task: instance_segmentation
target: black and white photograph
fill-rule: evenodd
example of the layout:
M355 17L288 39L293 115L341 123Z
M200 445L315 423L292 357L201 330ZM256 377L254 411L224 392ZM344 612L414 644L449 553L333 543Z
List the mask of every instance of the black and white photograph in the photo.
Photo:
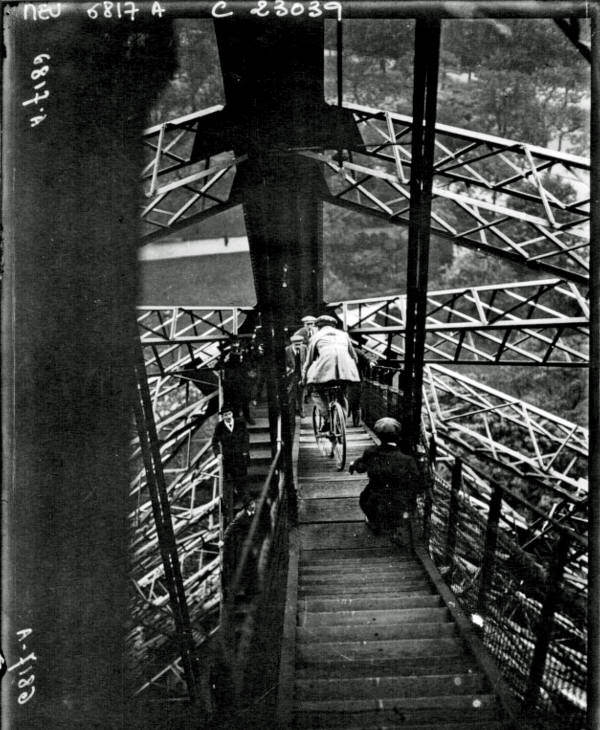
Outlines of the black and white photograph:
M2 261L1 338L2 430L0 710L2 730L335 730L600 730L600 244L600 4L594 0L101 0L97 2L2 2Z

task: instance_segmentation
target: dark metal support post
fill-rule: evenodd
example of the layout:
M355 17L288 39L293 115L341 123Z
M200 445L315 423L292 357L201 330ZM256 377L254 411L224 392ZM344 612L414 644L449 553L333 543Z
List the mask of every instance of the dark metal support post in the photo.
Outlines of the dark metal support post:
M459 507L458 494L462 484L462 463L461 459L457 457L455 459L452 471L451 490L449 504L447 533L445 557L445 561L450 567L450 571L448 575L448 582L452 577L457 536L457 527Z
M592 26L591 103L591 169L590 292L590 359L589 382L589 499L588 612L588 681L587 688L588 714L587 723L588 730L594 730L600 726L600 447L600 230L600 14L600 10L596 4L591 4L589 8Z
M131 27L98 17L92 24L80 8L57 21L35 22L23 19L23 5L4 6L4 77L11 92L3 95L3 209L4 277L2 287L3 486L2 497L2 650L10 669L2 679L1 726L15 730L44 727L131 727L131 685L122 656L129 588L127 551L128 463L132 404L136 398L130 325L135 316L136 264L142 159L139 139L148 107L173 68L171 21L139 18ZM32 68L41 69L49 67L41 103L21 104L33 96ZM81 101L95 111L90 124Z
M483 562L482 564L477 606L478 612L483 615L485 612L489 593L492 583L496 557L496 549L498 533L498 528L502 504L502 491L496 484L491 497L485 538Z
M555 549L547 580L547 589L536 630L536 641L531 664L527 688L523 702L523 706L530 712L534 710L538 699L552 633L555 612L560 596L560 591L564 570L568 557L570 545L570 538L567 532L562 531Z
M418 442L422 399L423 365L424 353L431 210L438 72L441 22L435 19L420 19L416 21L414 67L413 115L411 159L410 207L407 272L407 301L404 379L406 385L404 397L403 428L403 441L405 446L413 450Z

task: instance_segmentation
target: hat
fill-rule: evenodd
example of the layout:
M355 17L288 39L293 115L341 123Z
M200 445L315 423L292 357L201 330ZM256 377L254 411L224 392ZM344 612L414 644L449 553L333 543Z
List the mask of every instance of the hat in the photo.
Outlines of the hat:
M313 324L317 321L315 317L311 315L307 315L307 316L302 317L301 322L305 324Z
M383 417L376 422L373 427L374 433L383 441L394 441L401 433L401 424L396 419L389 417Z
M303 342L304 340L303 336L302 335L294 334L290 337L290 342Z
M329 315L322 315L317 318L316 323L319 326L323 326L327 325L336 326L337 322L335 318Z
M228 404L223 404L219 411L219 414L222 415L225 413L229 412L233 413L234 409Z

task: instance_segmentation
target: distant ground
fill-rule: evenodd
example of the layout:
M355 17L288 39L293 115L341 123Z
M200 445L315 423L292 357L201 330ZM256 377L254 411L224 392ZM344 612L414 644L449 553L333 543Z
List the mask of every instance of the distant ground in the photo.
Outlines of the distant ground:
M138 297L138 304L157 306L164 305L229 306L253 306L256 302L249 253L243 252L140 262L140 291Z

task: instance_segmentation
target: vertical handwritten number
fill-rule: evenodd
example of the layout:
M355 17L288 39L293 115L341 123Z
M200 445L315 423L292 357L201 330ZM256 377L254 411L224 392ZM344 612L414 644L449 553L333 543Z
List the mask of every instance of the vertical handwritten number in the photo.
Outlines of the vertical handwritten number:
M276 16L282 17L287 15L288 11L283 0L275 0L274 8Z
M49 66L45 65L38 69L34 69L31 73L31 76L32 80L36 81L47 74L49 70Z
M36 56L33 61L33 64L36 65L42 64L44 60L50 60L51 56L49 54L43 53Z
M112 18L112 13L113 3L107 0L103 3L104 10L103 17L108 19Z
M292 4L290 12L292 16L298 16L304 13L304 7L302 3L296 2Z
M23 692L19 695L18 700L17 700L20 705L26 704L33 696L35 692L35 686L31 686L29 693L25 692Z
M264 17L269 16L270 12L267 8L267 4L268 4L266 0L258 0L258 7L250 9L250 13L259 17Z
M17 685L19 689L23 689L26 687L33 685L33 684L35 680L35 675L33 674L26 679L25 678L19 679Z
M91 20L92 19L97 19L98 17L98 13L96 9L98 4L98 2L91 7L87 10L87 13Z

